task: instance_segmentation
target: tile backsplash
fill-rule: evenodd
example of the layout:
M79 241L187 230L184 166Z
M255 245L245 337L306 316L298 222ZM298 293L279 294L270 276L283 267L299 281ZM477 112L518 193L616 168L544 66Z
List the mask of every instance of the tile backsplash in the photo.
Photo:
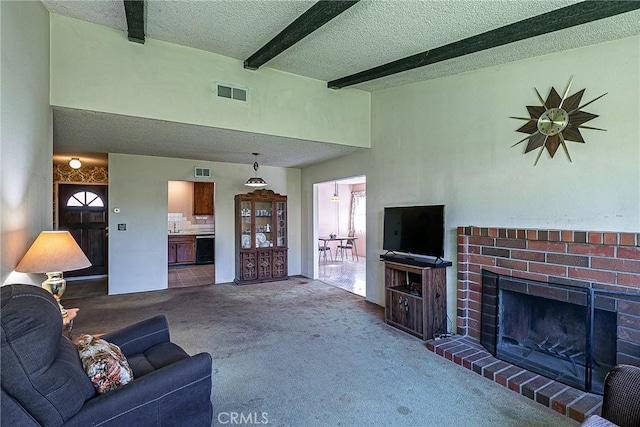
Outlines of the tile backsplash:
M172 232L177 231L199 229L214 230L213 216L195 216L193 221L189 220L183 213L168 213L168 219L167 230Z

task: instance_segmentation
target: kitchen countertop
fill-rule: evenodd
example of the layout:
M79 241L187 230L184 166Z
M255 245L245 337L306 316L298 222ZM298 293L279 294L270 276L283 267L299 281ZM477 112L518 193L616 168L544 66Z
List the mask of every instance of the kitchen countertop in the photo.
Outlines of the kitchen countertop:
M213 236L215 235L215 231L207 230L200 230L194 229L192 230L181 230L176 232L170 231L168 233L169 236L176 235L209 235Z

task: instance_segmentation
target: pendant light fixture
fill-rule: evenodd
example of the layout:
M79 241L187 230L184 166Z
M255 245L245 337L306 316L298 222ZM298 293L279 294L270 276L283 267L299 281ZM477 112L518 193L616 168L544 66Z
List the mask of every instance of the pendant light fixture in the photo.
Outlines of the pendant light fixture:
M338 187L337 182L334 182L335 187L334 188L334 194L330 197L331 202L339 202L340 199L338 193Z
M258 162L257 161L257 157L259 153L252 153L254 156L255 162L254 160L253 168L255 172L255 177L251 177L246 181L245 185L251 187L258 187L256 188L264 187L268 185L266 181L258 176L257 174L259 166Z

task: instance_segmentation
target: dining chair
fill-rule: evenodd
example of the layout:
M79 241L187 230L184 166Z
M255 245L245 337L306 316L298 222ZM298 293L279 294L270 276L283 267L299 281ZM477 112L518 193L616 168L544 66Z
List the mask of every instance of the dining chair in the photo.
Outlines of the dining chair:
M330 259L333 260L331 249L326 243L322 244L319 243L318 249L321 255L322 255L325 262L327 261L326 253L328 250L330 257Z
M346 239L344 244L338 245L337 250L340 250L341 259L344 259L345 251L349 250L351 251L352 261L354 258L354 253L356 261L359 261L355 239ZM349 230L348 237L355 237L355 230Z

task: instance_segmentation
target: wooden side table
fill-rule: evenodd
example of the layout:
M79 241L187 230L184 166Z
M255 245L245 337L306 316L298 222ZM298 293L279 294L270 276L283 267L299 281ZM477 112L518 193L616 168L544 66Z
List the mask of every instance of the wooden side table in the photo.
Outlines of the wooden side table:
M72 308L66 310L68 315L63 318L63 335L65 332L69 339L72 339L72 335L73 323L79 311L79 308Z

